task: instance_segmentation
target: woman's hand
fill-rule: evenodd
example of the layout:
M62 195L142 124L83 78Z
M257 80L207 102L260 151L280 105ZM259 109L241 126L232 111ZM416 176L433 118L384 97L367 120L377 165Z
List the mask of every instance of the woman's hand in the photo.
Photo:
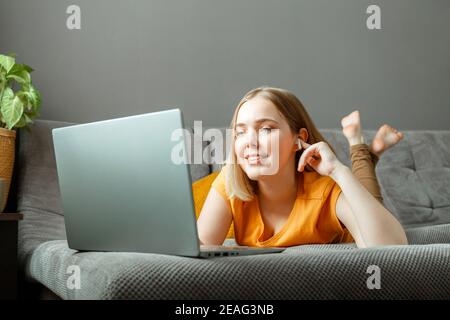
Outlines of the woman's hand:
M326 176L331 176L334 171L337 167L342 166L342 164L337 158L333 152L330 148L327 143L323 142L319 142L311 145L301 140L302 145L304 150L299 160L298 171L302 172L307 164L320 174Z

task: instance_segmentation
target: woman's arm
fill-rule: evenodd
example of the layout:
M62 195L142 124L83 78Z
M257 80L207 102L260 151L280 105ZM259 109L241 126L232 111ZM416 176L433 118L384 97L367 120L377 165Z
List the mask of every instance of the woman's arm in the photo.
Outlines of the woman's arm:
M406 235L401 225L398 221L380 202L376 200L356 178L348 167L340 163L333 171L330 175L340 187L342 191L337 201L336 210L338 218L348 229L354 238L358 247L366 247L384 245L407 245L407 240Z
M337 158L326 143L320 142L312 145L302 142L305 149L300 159L298 167L299 171L303 171L304 167L308 164L320 174L332 177L340 187L342 192L337 201L336 209L339 220L347 227L359 247L366 247L382 245L407 244L407 239L404 231L401 225L390 212L375 199L362 185L352 173L350 169L342 164Z
M211 188L200 213L197 223L200 245L222 245L226 238L227 234L232 222L232 214L223 197L213 188Z

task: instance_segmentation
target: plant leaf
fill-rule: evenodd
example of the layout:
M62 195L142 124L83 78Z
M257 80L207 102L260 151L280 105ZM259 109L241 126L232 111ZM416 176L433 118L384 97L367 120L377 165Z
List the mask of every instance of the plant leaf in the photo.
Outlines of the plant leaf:
M8 73L6 77L8 79L13 79L19 83L23 85L24 84L29 84L31 81L30 73L27 70L24 65L20 64L15 64Z
M4 68L7 73L11 70L15 63L15 59L12 57L4 55L0 55L0 65Z
M26 114L28 113L23 113L23 115L20 119L16 124L15 127L18 128L24 127L29 125L33 123L32 119Z
M27 71L29 73L33 72L35 70L30 67L30 66L23 64L22 65L23 69Z
M11 88L7 88L4 92L2 100L0 103L0 111L6 124L7 129L12 129L21 118L24 110L23 104L20 98L16 96Z
M22 90L17 93L17 94L21 99L23 102L25 107L27 108L32 107L33 110L38 110L40 106L41 102L41 96L39 92L33 85L29 84L22 87Z
M19 91L17 93L16 91L16 96L19 97L22 102L24 106L24 112L27 112L27 108L28 109L32 108L31 104L29 100L29 97L27 92Z
M30 101L33 107L39 107L41 103L41 97L40 93L34 86L30 84L29 89Z
M1 71L4 70L0 65L0 93L1 93L3 89L6 85L7 84L6 75ZM1 96L0 98L1 100Z
M10 75L8 75L7 78L8 80L12 79L21 84L23 84L28 83L29 79L29 74L25 71L19 75L14 75L16 74ZM28 81L27 79L28 77Z

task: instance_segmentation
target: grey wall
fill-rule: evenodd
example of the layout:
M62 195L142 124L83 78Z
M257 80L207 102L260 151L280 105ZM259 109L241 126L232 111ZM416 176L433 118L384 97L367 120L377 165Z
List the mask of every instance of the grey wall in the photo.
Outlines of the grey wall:
M356 108L362 111L364 127L374 129L386 121L401 129L450 129L450 0L398 0L394 1L328 0L225 0L135 0L131 1L109 0L0 0L0 53L17 52L19 61L31 65L36 71L32 74L34 83L43 94L42 118L80 123L177 107L184 111L186 124L191 125L194 120L203 120L206 126L228 125L234 108L244 93L258 85L272 85L292 90L304 103L320 128L338 127L342 116ZM82 29L73 31L66 29L66 7L77 3L81 8ZM369 4L378 4L381 8L382 30L366 29L366 9Z

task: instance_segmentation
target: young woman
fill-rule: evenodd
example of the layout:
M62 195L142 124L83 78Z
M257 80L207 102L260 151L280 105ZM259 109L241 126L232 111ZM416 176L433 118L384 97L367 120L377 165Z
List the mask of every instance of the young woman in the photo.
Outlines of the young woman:
M401 225L382 204L380 189L375 174L375 163L382 152L402 139L402 134L387 126L380 128L370 148L363 141L358 111L342 119L343 131L350 143L353 172L339 161L330 147L314 125L299 99L291 92L279 88L261 87L248 92L237 106L232 119L232 148L225 165L213 183L197 222L200 243L208 245L222 245L233 220L235 241L240 245L264 247L285 247L311 243L330 243L355 241L358 247L407 244L406 235ZM277 163L275 172L272 166Z

